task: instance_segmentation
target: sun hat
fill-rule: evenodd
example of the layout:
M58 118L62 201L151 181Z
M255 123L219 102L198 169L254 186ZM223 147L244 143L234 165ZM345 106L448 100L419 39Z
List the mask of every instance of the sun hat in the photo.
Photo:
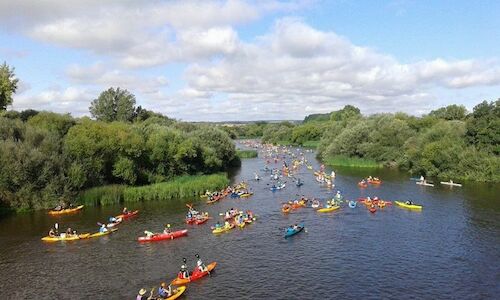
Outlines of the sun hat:
M141 295L141 296L146 294L147 290L146 292L146 289L142 288L141 290L140 288L139 295Z

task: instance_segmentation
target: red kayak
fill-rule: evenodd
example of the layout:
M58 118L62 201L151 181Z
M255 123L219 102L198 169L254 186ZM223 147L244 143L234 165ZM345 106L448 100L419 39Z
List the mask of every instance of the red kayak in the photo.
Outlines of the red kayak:
M162 233L156 234L150 237L139 237L138 240L140 242L148 242L159 241L163 240L179 238L179 237L186 236L188 233L188 229L183 229L185 230L181 230L170 233Z
M192 217L194 218L186 218L186 223L189 224L194 224L196 222L196 218Z
M171 283L173 285L182 285L199 279L207 275L215 268L216 264L216 262L212 262L211 264L207 265L207 267L208 271L204 272L200 272L200 271L197 266L191 274L190 278L186 279L178 278L174 279Z
M200 219L196 219L194 222L194 224L199 225L206 223L210 218L211 217L207 217Z
M135 211L130 212L127 214L122 214L115 217L115 218L119 219L118 218L126 219L134 216L138 214L139 210L135 210Z

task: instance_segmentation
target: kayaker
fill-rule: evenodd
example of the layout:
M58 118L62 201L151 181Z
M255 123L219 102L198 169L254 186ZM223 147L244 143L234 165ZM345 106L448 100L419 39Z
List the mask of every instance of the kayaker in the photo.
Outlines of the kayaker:
M405 202L407 205L413 205L413 202L410 200L409 200Z
M129 213L128 209L126 208L128 207L124 207L122 211L123 216L124 215L128 215Z
M158 293L161 298L165 299L171 296L172 294L171 284L167 286L165 282L162 282L158 290Z
M424 176L420 176L420 181L422 182L426 181L425 180Z
M170 224L166 224L166 228L165 226L163 233L165 234L169 234L171 233Z
M230 224L228 221L225 221L224 227L226 228L230 228L231 225Z
M147 231L144 231L144 232L148 238L150 238L154 236L155 234L153 232L149 231L145 230Z
M139 291L137 297L136 295L136 300L146 300L149 298L147 297L146 296L146 291L147 293L146 289L142 288Z
M215 223L215 228L218 229L222 227L222 226L218 220L216 224Z
M67 228L66 233L67 236L71 236L73 233L73 232L71 228Z
M108 231L107 227L106 229L106 224L102 224L99 230L100 233L104 233Z
M204 263L202 261L199 255L197 253L196 255L197 260L198 258L197 262L197 266L200 272L206 272L208 269Z
M55 231L54 228L51 228L49 231L48 236L52 237L56 237Z
M183 258L183 264L181 266L178 276L178 278L183 279L188 279L190 277L187 268L186 264L186 260L187 259Z

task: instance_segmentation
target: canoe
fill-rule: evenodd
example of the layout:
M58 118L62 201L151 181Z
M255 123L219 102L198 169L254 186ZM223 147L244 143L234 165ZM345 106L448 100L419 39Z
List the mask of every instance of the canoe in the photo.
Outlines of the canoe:
M167 298L165 299L167 300L173 300L178 298L185 292L186 288L186 286L180 286L173 290L173 295Z
M181 285L186 284L190 282L195 281L207 275L215 268L217 263L213 262L208 265L207 266L208 271L204 272L200 272L198 268L196 267L191 274L190 278L188 279L182 279L178 278L174 279L171 283L173 285Z
M41 240L47 242L67 241L72 241L81 239L85 239L89 237L90 235L90 233L86 233L84 234L80 234L76 236L66 237L53 237L47 236L42 238Z
M290 237L300 232L304 229L304 224L300 224L296 230L290 227L286 229L284 236L286 238Z
M331 206L333 207L326 208L322 208L317 210L317 212L321 213L325 213L334 211L340 208L340 206Z
M119 219L117 218L127 219L134 216L138 214L139 210L135 210L135 211L130 212L127 214L121 214L115 217L115 218Z
M420 181L416 182L417 185L428 186L434 187L434 184L429 183Z
M222 226L224 227L218 228L213 229L212 233L215 234L217 234L221 233L226 232L234 228L235 226L234 224L230 224L230 226L228 227Z
M412 209L420 210L424 207L423 206L414 204L406 204L405 202L395 201L396 204L400 206L405 208Z
M455 186L462 187L462 184L460 184L452 182L439 182L443 185Z
M113 228L105 232L99 232L92 234L89 235L88 238L92 238L104 236L114 232L118 230L118 228Z
M357 206L357 202L353 201L349 201L349 203L348 204L350 208L355 208Z
M185 230L181 230L170 233L164 233L156 234L150 237L139 237L138 240L140 242L149 242L173 239L185 236L188 234L188 229L183 229Z
M84 205L80 205L74 208L70 208L61 210L51 210L47 213L50 215L57 215L71 213L76 212L80 210L84 207Z

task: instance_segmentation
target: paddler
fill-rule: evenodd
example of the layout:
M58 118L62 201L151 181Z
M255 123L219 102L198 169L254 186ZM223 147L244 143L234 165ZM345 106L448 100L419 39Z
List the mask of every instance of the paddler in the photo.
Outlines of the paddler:
M216 224L215 225L216 230L217 229L222 227L222 226L218 220Z
M158 290L158 293L161 298L165 299L171 296L172 294L171 284L167 286L165 282L162 282Z
M142 288L139 291L137 297L136 295L136 300L147 300L150 298L146 296L146 291L147 293L146 289Z
M100 233L104 233L108 231L107 227L106 229L106 224L102 224L99 230Z
M145 230L147 231L144 231L144 232L148 238L150 238L154 236L155 234L153 232L149 231Z
M178 278L181 279L189 279L189 273L187 269L186 263L186 259L184 257L183 260L183 264L181 266L180 270L178 274Z
M165 234L170 234L171 232L171 228L170 230L171 225L170 224L166 224L166 225L163 232Z
M410 200L409 200L405 202L407 205L413 205L413 202Z
M52 237L56 237L56 234L54 228L51 228L48 233L48 236Z
M128 209L126 208L128 207L124 207L122 211L123 216L124 215L128 215L129 213Z
M197 266L200 272L204 272L208 271L208 269L204 263L202 261L199 255L197 254L195 255L198 260L197 261Z
M230 224L226 219L224 226L226 228L230 228L231 225Z

